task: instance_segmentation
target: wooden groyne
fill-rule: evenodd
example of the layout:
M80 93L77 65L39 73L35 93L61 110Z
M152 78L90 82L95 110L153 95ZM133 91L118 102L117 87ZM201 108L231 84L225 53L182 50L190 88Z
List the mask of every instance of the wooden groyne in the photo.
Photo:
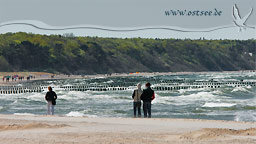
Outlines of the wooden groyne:
M184 89L193 89L206 88L215 89L225 87L254 87L256 86L256 82L246 81L222 81L224 82L209 80L211 81L201 81L191 80L179 79L167 80L155 79L151 81L152 85L152 89L156 91L174 91ZM128 81L122 82L120 81L116 83L106 83L102 84L96 83L79 84L73 85L62 85L54 87L53 88L57 90L70 91L123 91L132 90L136 88L137 81L132 81L126 82ZM44 85L32 84L31 85L19 86L0 86L0 94L14 94L33 93L37 93L46 92L47 90L48 85Z

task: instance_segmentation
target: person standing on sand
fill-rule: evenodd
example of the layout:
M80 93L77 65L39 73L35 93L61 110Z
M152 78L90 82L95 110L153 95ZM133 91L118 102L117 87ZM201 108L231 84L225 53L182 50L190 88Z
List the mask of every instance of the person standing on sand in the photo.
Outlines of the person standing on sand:
M151 101L154 100L155 96L154 92L151 88L150 86L152 85L148 82L147 84L146 82L146 89L144 89L142 95L141 94L141 99L143 102L143 106L144 118L151 118Z
M47 114L50 115L54 115L54 107L56 104L57 95L56 94L53 90L52 92L52 88L50 85L48 88L48 91L45 96L45 100L47 101Z
M135 89L132 95L133 101L133 107L134 113L134 117L136 117L136 112L138 108L138 117L141 117L141 96L142 92L141 88L141 84L139 84L141 83L137 84L137 88L139 89Z

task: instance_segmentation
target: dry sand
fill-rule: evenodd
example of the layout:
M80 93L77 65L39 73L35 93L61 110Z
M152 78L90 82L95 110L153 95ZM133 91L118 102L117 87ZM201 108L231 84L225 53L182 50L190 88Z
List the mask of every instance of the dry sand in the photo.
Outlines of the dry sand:
M256 143L256 123L250 122L219 121L207 120L174 119L162 119L126 118L97 118L75 117L47 116L28 116L6 115L0 115L0 143L3 144L77 144L142 144L167 144L171 143L176 144L186 144L190 143L203 144L226 144L230 143L234 144L243 143L251 144Z

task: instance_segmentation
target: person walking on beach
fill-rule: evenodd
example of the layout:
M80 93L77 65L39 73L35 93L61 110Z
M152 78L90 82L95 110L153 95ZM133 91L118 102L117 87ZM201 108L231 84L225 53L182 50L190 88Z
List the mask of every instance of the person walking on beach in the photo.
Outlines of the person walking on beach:
M141 88L141 84L139 84L141 83L137 84L137 89L135 89L132 95L133 101L133 107L134 113L134 117L136 117L136 112L138 108L138 117L141 117L141 96L142 92Z
M54 107L56 104L57 95L56 94L53 90L52 92L52 88L50 85L48 88L48 91L45 96L45 100L47 101L47 114L50 115L54 115Z
M146 88L145 90L144 88L142 95L141 94L141 99L143 102L143 106L144 118L151 118L151 101L154 100L155 96L155 94L153 90L152 90L150 86L152 85L149 82L145 84Z

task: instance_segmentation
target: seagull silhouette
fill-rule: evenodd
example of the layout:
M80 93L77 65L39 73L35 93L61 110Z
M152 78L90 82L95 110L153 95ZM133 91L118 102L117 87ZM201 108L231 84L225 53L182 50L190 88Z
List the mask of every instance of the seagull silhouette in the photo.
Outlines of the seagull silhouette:
M251 14L253 10L253 8L251 8L250 12L242 18L241 17L239 13L239 11L236 5L236 3L233 7L233 14L234 20L233 20L235 24L235 25L239 27L239 31L241 31L243 27L244 31L248 26L246 26L245 23Z

